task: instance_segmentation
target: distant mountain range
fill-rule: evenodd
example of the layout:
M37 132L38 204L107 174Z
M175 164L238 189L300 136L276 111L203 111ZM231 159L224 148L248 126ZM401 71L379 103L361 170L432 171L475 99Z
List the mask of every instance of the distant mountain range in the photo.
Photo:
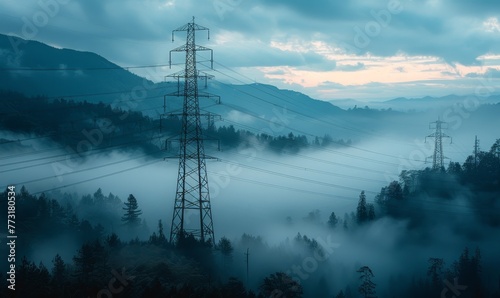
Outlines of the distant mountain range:
M379 101L367 102L351 99L340 99L330 100L329 102L344 109L363 108L366 106L373 109L392 109L400 111L409 111L413 110L418 111L424 111L432 109L440 109L455 105L456 104L471 104L467 101L471 102L476 99L482 104L495 104L500 102L500 94L494 94L487 97L468 95L449 95L441 97L434 97L428 96L420 98L411 98L401 97L385 101Z
M136 75L94 53L55 48L36 41L28 41L0 34L0 89L16 91L29 96L43 95L52 98L65 98L77 101L102 102L118 107L134 109L152 117L158 117L162 114L179 112L182 106L182 99L164 96L177 90L177 82L168 82L156 83ZM217 98L200 98L200 105L204 111L219 114L224 122L218 125L233 125L237 128L277 135L284 135L290 132L314 136L330 135L337 139L344 138L355 139L386 127L389 123L410 117L407 113L397 112L413 109L419 111L461 101L466 97L452 96L437 98L427 97L419 99L398 98L386 102L364 103L352 100L337 100L328 102L314 99L301 93L288 90L282 90L270 85L260 84L234 85L221 83L215 79L209 81L208 88L200 91L220 95L221 104L217 104ZM484 102L500 102L499 96L493 96ZM157 68L156 70L165 75L169 75L169 69ZM428 119L418 117L419 121L427 121Z

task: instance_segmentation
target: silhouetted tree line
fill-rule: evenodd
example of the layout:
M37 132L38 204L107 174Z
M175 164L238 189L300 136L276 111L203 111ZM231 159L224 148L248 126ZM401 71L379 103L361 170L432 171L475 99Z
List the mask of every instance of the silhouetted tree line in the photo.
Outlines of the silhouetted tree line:
M500 284L498 290L488 295L483 288L481 282L481 253L478 247L473 255L471 255L467 246L457 260L453 262L449 268L445 268L445 261L441 258L429 258L427 273L425 277L413 278L410 284L405 285L399 284L391 278L389 290L390 296L382 296L385 297L407 297L411 298L432 297L452 297L477 298L475 297L495 298L500 297ZM360 274L358 292L363 297L381 297L376 295L377 284L372 280L375 276L371 268L367 266L363 266L356 271ZM352 298L361 296L353 294L348 285L345 290L341 290L333 298Z
M78 243L82 243L95 240L102 236L104 229L101 224L92 223L87 219L82 218L78 216L73 205L68 204L62 205L60 201L49 197L43 193L37 196L30 194L24 186L17 192L16 201L16 220L19 224L16 227L16 232L24 237L17 239L18 245L17 251L21 255L31 255L36 249L38 245L55 238L66 236L69 241L74 241ZM0 194L0 201L5 209L7 208L7 190ZM7 222L7 215L2 212L0 215L0 219Z
M181 233L174 245L166 239L163 223L159 220L155 231L146 239L133 238L133 235L143 234L144 230L133 229L142 225L139 199L131 194L124 203L114 194L104 195L100 188L91 195L83 195L78 201L75 195L55 193L54 198L43 193L39 195L30 194L23 186L18 193L16 201L17 227L18 241L16 276L16 297L105 297L107 290L117 297L267 297L264 293L278 289L286 289L292 280L283 273L272 274L263 280L258 293L247 290L242 281L224 273L232 266L233 245L229 239L222 237L216 247L212 247L210 241L202 242L191 234ZM49 266L41 262L37 264L26 256L33 256L41 245L51 242L60 249L60 253L55 254ZM252 249L265 251L269 249L260 237L244 234L241 238L241 245ZM295 240L297 245L310 251L317 250L321 253L321 249L316 240L300 235ZM119 221L130 229L132 239L125 241L116 233L112 231ZM2 277L0 297L9 295L6 285L6 279ZM60 255L67 254L71 247L76 247L72 258L65 259ZM0 202L7 203L7 190L0 194ZM297 283L290 293L301 293L302 289ZM219 253L225 258L222 264L217 263ZM60 206L63 202L67 202L65 207ZM7 219L3 213L0 218Z
M61 246L61 253L53 256L50 267L42 262L37 264L22 255L31 255L18 250L16 295L20 297L106 297L107 290L115 297L312 297L322 296L356 298L358 293L365 297L376 297L381 283L370 267L364 266L357 270L361 278L340 289L336 284L336 296L328 285L331 281L328 274L331 265L327 262L318 262L316 271L310 273L303 271L307 275L298 282L294 272L274 271L270 268L290 268L294 265L303 264L304 257L316 255L321 259L326 257L324 249L315 239L299 234L290 241L286 241L277 247L269 247L260 237L247 234L242 235L238 247L249 248L253 259L252 265L264 256L269 256L270 267L265 269L253 268L253 275L261 276L257 292L249 291L242 280L231 276L232 268L235 264L235 247L229 239L222 237L215 247L211 247L211 241L202 242L190 234L182 232L175 243L170 243L165 235L165 229L161 219L148 239L133 238L125 241L120 236L97 223L78 218L72 206L61 207L61 198L71 199L60 194L57 200L44 194L32 195L23 186L18 195L17 203L19 219L18 231L19 239L30 240L20 246L31 244L35 250L40 243L32 242L37 236L40 241L50 241L51 234L68 231L79 240L72 257L64 259L61 254L67 252L68 247ZM466 247L458 259L446 268L444 259L435 257L429 258L427 276L417 277L396 287L389 283L393 297L436 297L448 289L444 281L464 287L460 297L499 297L500 291L495 293L486 291L482 282L482 262L480 249L476 249L472 255ZM134 226L139 225L141 215L140 200L132 195L124 202L112 194L104 195L99 188L93 195L83 195L77 204L78 208L109 205L118 214L117 218L122 224ZM344 233L350 233L350 229L370 224L371 219L366 219L369 208L358 208L368 204L362 191L359 199L357 212L347 216L350 228ZM322 224L319 210L313 210L302 220L315 224ZM342 232L338 226L340 220L331 212L326 226ZM7 297L5 273L2 273L0 295ZM5 191L0 200L5 203ZM287 261L282 264L279 259Z
M475 252L472 256L466 246L458 259L451 264L447 269L445 262L442 258L429 258L428 263L427 276L413 280L409 288L403 290L409 298L426 297L450 297L457 296L466 298L485 297L490 297L494 298L499 297L500 293L498 290L489 294L484 289L482 283L482 276L481 253L479 248L476 248Z
M238 130L232 125L228 126L224 126L208 129L206 134L212 139L216 139L220 141L222 148L236 148L240 146L253 146L256 144L263 145L270 150L277 153L296 153L303 149L312 148L318 148L332 146L343 146L351 144L350 140L346 141L342 139L338 140L334 140L331 136L325 134L322 138L316 137L311 142L305 135L296 135L291 132L285 136L282 135L274 136L264 133L257 134L244 130Z
M427 168L423 170L406 170L401 172L399 181L393 181L387 186L382 188L375 200L383 213L396 218L410 218L413 225L417 226L423 222L425 211L438 204L450 204L451 208L455 199L465 197L468 206L466 211L476 213L478 218L485 224L495 227L500 227L500 138L492 146L489 151L482 151L475 155L468 156L464 163L450 162L447 169L435 169Z
M93 149L110 148L123 149L141 149L148 153L153 154L159 150L150 143L144 141L145 135L151 136L160 129L158 122L149 117L145 117L142 113L113 107L108 104L101 103L79 102L63 99L49 99L43 96L33 97L26 97L19 93L4 91L0 93L0 106L3 115L0 119L0 128L19 133L35 134L41 136L45 136L63 145L67 150L71 150L83 157Z
M209 243L201 243L190 234L182 234L174 245L167 241L162 222L158 222L157 230L150 235L149 240L140 240L136 237L128 241L124 241L108 227L104 228L98 221L115 216L114 224L121 220L123 225L132 227L131 232L141 232L133 229L141 225L139 204L137 199L131 194L125 203L113 194L104 195L100 188L92 195L85 195L74 205L61 206L60 201L73 200L72 196L59 194L59 199L53 199L44 194L32 195L23 186L16 196L16 234L21 236L17 239L16 264L16 297L97 297L106 297L106 291L113 290L112 294L118 297L247 297L242 282L236 279L231 279L225 284L216 279L213 252ZM55 254L49 270L42 261L37 265L26 257L34 254L42 245L52 242L60 248L61 253L67 254L67 250L77 245L73 258L64 260L60 254ZM11 293L7 288L5 274L0 274L2 278L0 296L8 298ZM80 209L81 213L92 218L95 222L79 218L74 209ZM1 205L7 205L7 190L0 194ZM136 276L139 278L121 280L117 276ZM173 254L178 263L173 264L171 258ZM6 222L6 215L2 213L0 217ZM231 244L226 242L226 252ZM122 273L124 263L126 272ZM185 272L179 274L177 270Z
M71 259L63 259L59 253L54 256L49 267L42 262L37 264L29 260L21 250L16 251L19 258L16 269L16 297L106 297L110 293L114 297L262 297L271 287L278 286L284 289L289 283L290 277L283 280L272 275L263 282L258 294L247 290L242 281L233 277L224 280L218 277L214 248L230 259L233 250L231 242L223 237L216 248L212 247L209 241L203 243L190 234L181 234L174 245L166 239L162 222L158 222L157 230L150 235L149 240L140 240L136 238L124 242L114 231L106 236L100 223L94 226L86 220L79 220L70 207L62 208L56 199L49 199L45 194L31 195L23 186L16 200L19 226L17 234L23 236L18 238L29 240L18 247L31 243L35 250L40 243L32 242L38 237L46 241L50 241L49 235L55 232L59 234L67 230L80 239L80 244ZM131 194L123 207L123 224L137 225L140 212L137 199ZM84 195L78 204L104 206L108 200L115 201L116 197L112 195L104 196L99 188L92 196ZM6 279L2 277L0 295L7 298L11 294L6 286ZM245 234L242 238L243 243L259 242L258 238ZM61 243L62 252L70 248ZM4 202L6 191L0 199ZM306 242L312 242L305 236Z
M170 116L160 120L145 116L140 112L113 107L113 104L83 102L79 102L63 99L49 99L43 96L27 97L19 93L7 91L0 91L0 109L2 113L0 120L0 128L19 133L33 133L40 136L46 136L83 157L92 150L106 148L132 151L138 149L154 156L159 154L164 140L153 139L160 131L166 135L177 136L181 130L181 119L177 116ZM204 134L210 139L220 142L223 149L232 149L241 146L252 146L254 141L264 145L269 149L278 153L282 152L297 153L300 149L350 144L350 141L339 140L335 141L329 135L309 141L306 136L290 133L285 136L273 136L266 134L255 134L245 130L236 130L233 125L216 127L212 124L204 128ZM207 146L211 146L211 142L207 140ZM165 147L172 147L172 143ZM1 140L5 142L10 140Z
M347 232L351 229L356 229L357 227L361 227L377 219L377 216L375 210L375 204L367 202L366 197L365 191L361 191L356 209L356 212L346 213L345 212L343 220L334 212L335 211L331 212L326 223L327 228L334 230L338 229L339 226L342 226L343 231ZM319 210L316 210L315 213L316 222L320 224L320 219ZM313 212L310 212L308 218L313 214Z

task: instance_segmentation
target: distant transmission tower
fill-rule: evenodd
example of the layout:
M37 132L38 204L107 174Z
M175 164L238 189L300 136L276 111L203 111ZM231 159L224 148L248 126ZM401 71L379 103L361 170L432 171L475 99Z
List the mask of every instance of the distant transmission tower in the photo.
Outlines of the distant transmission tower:
M480 151L479 144L479 140L476 134L475 138L474 149L474 166L476 170L478 165L479 160L479 156L478 156Z
M452 138L445 134L444 134L442 130L448 128L445 126L446 122L441 121L438 119L437 121L430 123L429 128L436 131L425 138L434 138L435 144L434 152L433 156L427 157L433 159L433 164L432 168L435 170L442 170L444 167L444 158L442 142L442 138Z
M195 41L196 31L207 31L209 37L209 29L194 23L194 16L191 22L172 31L172 42L174 38L174 32L187 31L186 44L170 51L170 66L172 52L185 52L185 70L170 76L178 79L178 91L168 95L183 97L182 128L179 140L180 147L178 177L170 236L170 242L175 243L181 235L191 234L203 242L209 242L214 246L215 242L206 165L206 158L212 158L205 155L201 122L200 117L206 115L200 114L199 97L215 97L207 93L198 91L198 80L203 78L206 82L208 75L200 75L196 67L196 51L211 51L211 68L213 68L213 53L211 49L196 45ZM184 79L184 86L181 92L180 79Z

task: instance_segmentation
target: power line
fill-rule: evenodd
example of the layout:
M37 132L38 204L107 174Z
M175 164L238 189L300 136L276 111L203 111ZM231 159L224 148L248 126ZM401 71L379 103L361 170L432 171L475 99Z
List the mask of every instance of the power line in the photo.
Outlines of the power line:
M153 161L129 168L103 175L98 176L80 181L53 188L48 189L41 191L33 193L34 195L39 194L56 190L64 188L81 184L99 179L100 179L112 176L123 173L141 168L160 162L162 160L155 160Z
M357 197L348 197L335 194L325 193L298 188L280 185L275 184L236 176L232 176L226 173L210 172L209 173L216 176L230 178L230 179L247 183L266 187L271 188L283 190L323 197L330 199L339 199L348 201L353 203L357 203ZM473 208L470 206L465 205L451 204L444 202L439 202L420 199L414 203L434 204L441 205L447 207L454 207L465 208L465 210L439 210L435 209L425 208L421 206L405 206L401 205L397 207L400 209L416 209L425 210L430 212L434 212L456 214L468 214L473 216L477 215L472 211L479 211L488 210L490 209ZM376 203L374 199L370 200L366 200L370 203Z
M83 157L82 154L77 153L64 153L66 154L61 154L53 156L32 159L30 160L24 160L0 165L0 166L8 166L15 165L37 161L41 161L61 157L66 157L59 160L52 160L45 162L37 164L31 164L26 166L0 171L0 173L3 173L15 171L23 169L31 168L49 164L58 163L66 161L70 158L77 157ZM106 147L102 147L98 149L93 149L89 151L83 155L84 158L88 158L90 156L101 154L105 153L106 151L110 151L118 149L126 145L134 144L139 143L144 143L145 139L134 141L120 144ZM149 153L148 155L155 154L153 153ZM161 138L160 136L156 138Z
M0 143L0 146L6 144L19 142L38 139L48 138L53 136L68 135L79 133L82 131L66 131L62 133L60 132L55 132L47 135L31 137L22 139L17 139L5 142ZM121 121L120 124L135 123L145 122L150 121L154 122L159 120L155 120L143 115L146 119L139 121L135 120L125 121ZM81 121L88 121L88 118L83 118L81 119L65 121L61 122L55 121L52 123L69 125ZM135 113L138 112L138 113L150 110L156 110L162 107L156 107L139 110L131 111ZM108 114L98 115L100 116L95 119L113 115L117 114L114 111ZM2 159L19 156L20 155L24 155L24 153L21 154L8 156L4 157L0 157L0 161ZM130 133L126 133L119 135L113 135L113 137L118 137L136 133L132 132ZM182 110L182 107L173 111L174 112ZM60 149L65 147L58 147L53 149L55 150ZM209 108L215 105L215 104L204 107ZM128 113L130 112L124 109L123 113ZM143 131L149 131L147 130L140 130ZM39 151L35 152L39 154Z
M275 172L264 170L265 171L270 174L275 174ZM262 169L254 169L257 170L262 171ZM102 178L102 175L101 177L95 178L95 179ZM90 179L86 181L94 180L94 179ZM100 70L97 68L93 69L96 70ZM142 66L139 66L135 68L139 68ZM143 66L146 67L152 67L150 66ZM62 69L53 69L56 70L60 70ZM376 153L378 152L372 152L374 153L378 154ZM392 157L393 156L387 155L388 156ZM68 69L64 69L62 70L67 70ZM276 105L274 106L278 106L280 105ZM282 173L278 173L276 174L280 174ZM299 178L301 177L297 177L295 178ZM379 154L381 154L381 153L377 153ZM38 69L41 70L43 69ZM287 175L290 176L292 175ZM309 180L311 179L306 179ZM123 69L122 67L121 69ZM89 70L91 70L90 68ZM103 68L102 70L104 70ZM357 149L359 149L358 147ZM110 165L112 165L111 163ZM303 181L305 181L304 179Z
M371 153L385 156L395 158L399 158L394 156L377 152L362 148L357 147L352 145L342 144L344 146L354 148L363 151ZM273 105L281 107L281 106L257 97L244 91L238 90L239 91L258 99L266 102ZM106 93L87 94L84 96L92 96L106 94L110 94L123 93L121 92L110 92ZM299 130L288 127L288 128L298 132L304 134L322 139L322 137L316 136L312 134L306 133ZM308 115L295 111L291 111L298 114L312 119L317 121L318 119ZM322 121L328 124L336 126L345 129L353 130L352 128L337 125L330 122ZM234 72L238 74L237 72L217 62L216 63L224 67L229 70ZM274 97L279 98L279 97L266 91L266 93ZM218 72L229 77L236 79L236 78L230 76L219 71ZM71 95L65 97L77 97L82 95ZM410 161L423 162L418 160L412 160ZM248 112L242 111L240 108L239 110L248 114ZM160 96L151 97L151 98L156 98ZM232 106L233 110L237 107ZM258 117L260 120L265 120L259 117ZM362 131L363 130L358 129L354 130ZM293 104L293 102L286 101L288 102ZM143 67L142 65L137 67ZM245 76L240 74L241 76L245 77ZM227 106L231 106L226 104ZM156 65L159 66L161 65Z
M374 135L373 133L367 132L360 129L352 128L346 127L348 126L343 126L308 115L298 111L289 109L285 107L261 98L257 96L241 90L232 88L239 92L240 92L249 96L277 107L283 108L304 117L312 119L314 121L320 122L347 130L356 131L366 134ZM362 151L394 158L401 158L395 156L357 147L352 145L342 144L343 146L354 148ZM242 110L242 109L230 104L222 104L232 108L261 120L271 123L273 122L258 116L253 115L247 111ZM278 123L282 126L300 133L306 135L323 139L323 137L314 135L309 133L298 130L285 125L282 123ZM224 75L239 81L245 83L229 75L223 73L217 70L214 70ZM280 98L278 96L265 92L273 97ZM415 160L410 160L412 161L425 163L425 161ZM222 85L229 86L224 83L219 81ZM226 68L228 69L238 74L236 71ZM221 65L220 63L214 62L217 64ZM407 159L406 157L401 159ZM280 99L284 100L283 98Z
M286 128L296 132L300 134L305 135L312 137L323 138L313 134L297 129L291 127L280 123L276 123L270 120L261 117L250 112L245 111L233 105L222 103L220 104L225 105L255 118L269 123L274 125L278 124ZM339 145L351 148L370 153L380 155L397 159L400 159L425 163L425 161L420 161L402 157L398 157L388 154L377 152L359 147L341 143L336 143ZM349 155L354 158L358 159L362 159L373 162L391 165L399 166L399 164L377 160L365 157L353 155L352 154L344 153L339 152L332 149L320 148L320 150L324 150L343 155L347 156ZM255 131L259 131L260 129L254 128Z
M123 146L138 143L142 143L146 140L151 138L141 139L124 143L109 146L105 146L85 151L85 156L95 154L93 153L87 153L93 151L100 153L107 151L111 149L117 149ZM63 153L65 154L60 154L47 157L36 158L32 159L19 161L8 163L4 163L0 165L0 167L26 163L48 159L62 157L66 156L67 157L75 155L74 153ZM130 132L114 136L109 139L110 142L113 138L117 138L124 137L130 135L136 134L138 132ZM140 132L154 131L158 130L158 127L154 127L149 129L143 130ZM15 157L26 155L31 155L31 152L26 154L19 154ZM54 148L49 151L55 150L54 151L60 148ZM76 155L81 155L83 154L77 153ZM68 148L67 145L64 149ZM39 153L37 151L35 154ZM13 157L8 157L11 158Z
M292 187L279 185L271 183L259 181L251 179L241 177L233 176L228 175L230 174L220 173L211 171L207 171L212 175L223 177L228 177L232 180L235 180L249 183L267 187L295 192L300 193L316 195L331 198L331 197L345 199L352 201L352 198L345 197L341 196L313 191L306 190Z
M298 112L300 111L289 110L297 114L310 119L313 121L316 121L348 130L365 134L372 135L379 138L385 138L381 136L378 136L372 132L366 131L362 129L339 125L322 119L318 119L317 117L301 113L303 112ZM264 91L263 91L258 87L265 87L266 89L270 89L270 87L264 84L249 84L252 88L261 90L263 92L274 97L285 101L300 108L289 96L284 96L287 98L291 100L291 101L286 100L283 98L281 93L277 95ZM248 79L252 81L250 78L216 61L213 62L219 65L236 74ZM226 76L243 84L247 84L247 83L227 74L225 74L217 70L214 70ZM240 92L254 97L256 97L246 92L242 91L238 89L239 93ZM266 101L271 104L282 108L286 108L285 107ZM220 81L218 82L222 84L228 86L228 85ZM309 108L308 105L304 107ZM264 101L266 100L260 99Z
M246 168L252 170L257 171L262 173L271 174L275 176L282 177L290 179L318 185L336 188L340 189L360 191L358 188L355 188L336 184L325 182L323 182L311 179L296 176L260 168L239 163L221 159L221 161L227 164L230 164ZM377 194L376 192L372 191L365 191L368 193Z
M345 153L340 153L336 151L330 150L329 151L339 154L344 154L345 156ZM351 157L356 158L362 158L362 159L364 158L352 155L348 155ZM371 160L371 161L379 163L384 163L377 160ZM254 115L249 114L249 115L254 116ZM364 159L366 159L365 157Z
M133 69L150 68L165 67L169 67L172 65L182 65L182 63L175 64L153 64L149 65L127 66L121 66L115 65L117 66L101 67L69 67L65 68L57 67L59 68L51 67L39 67L41 68L33 67L29 67L7 68L0 68L0 71L91 71L114 70L126 70ZM205 61L199 61L202 62L207 62Z
M318 162L325 164L332 164L332 165L345 167L351 169L356 169L361 170L365 172L370 172L383 175L387 173L369 168L367 168L355 166L351 164L345 164L324 159L320 158L307 156L299 153L280 152L280 154L287 155L294 157L302 157L302 158ZM224 119L223 121L232 123L236 125L241 126L247 129L255 131L258 131L258 129L246 125L240 124L236 122L230 120ZM256 157L252 157L254 160L254 158L259 159ZM275 161L270 161L271 163Z
M352 166L347 166L350 167ZM299 177L294 177L297 178ZM33 161L32 159L31 161ZM290 176L289 178L291 178ZM341 185L340 187L342 187ZM122 145L123 145L123 144L122 143ZM261 171L262 171L262 170L261 169Z
M320 174L339 177L344 178L352 179L362 181L371 182L386 183L386 181L379 180L349 175L336 173L328 171L321 170L308 167L290 164L260 157L252 156L252 160L257 160L264 161L268 164L273 164L286 167L293 169ZM239 154L237 155L248 157L248 155L230 151L225 153L234 154ZM348 164L344 166L349 166Z
M136 157L130 158L123 160L113 162L102 165L97 166L83 169L76 170L58 175L48 176L30 180L22 182L12 183L15 184L26 184L38 182L50 179L59 178L65 176L72 175L84 172L98 169L118 164L123 163L142 158L150 156L147 154ZM5 186L1 186L0 188L6 188L7 186L6 184Z

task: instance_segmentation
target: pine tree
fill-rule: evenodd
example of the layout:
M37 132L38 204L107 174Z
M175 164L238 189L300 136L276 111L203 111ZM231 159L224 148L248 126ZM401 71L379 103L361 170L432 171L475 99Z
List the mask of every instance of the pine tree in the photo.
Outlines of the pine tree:
M163 225L161 220L159 220L158 227L158 239L160 243L164 243L166 240L166 238L164 232Z
M498 138L492 146L490 150L490 153L494 154L496 157L500 159L500 138L499 140Z
M313 143L315 147L319 147L321 145L320 142L319 138L316 136L314 140L314 143Z
M75 277L81 285L88 288L93 285L97 285L100 281L105 279L106 275L108 274L107 270L108 256L104 247L97 240L92 243L83 244L81 248L77 251L77 255L73 257L73 260L75 268Z
M149 239L149 242L152 244L157 244L158 242L158 235L157 237L156 232L153 232Z
M117 196L116 196L110 192L106 199L104 200L106 201L108 205L112 206L114 208L118 206L122 203L119 197Z
M106 236L105 243L110 247L117 247L121 245L122 244L121 241L116 233L113 232L112 234L107 237Z
M233 277L231 277L226 284L222 286L221 290L223 294L223 297L247 297L247 293L243 284L243 282Z
M44 224L45 224L49 221L50 215L50 209L49 200L45 194L46 193L43 193L39 196L38 201L38 211L39 223L43 225Z
M155 231L150 237L149 242L153 244L162 244L166 242L166 238L163 231L163 225L161 221L162 220L159 220L158 225L158 235Z
M50 201L50 207L51 217L53 221L54 222L59 224L63 222L66 219L67 215L64 208L62 207L61 206L57 200L53 199L51 200Z
M433 294L438 294L440 289L442 286L443 269L444 263L443 259L439 258L429 258L428 263L429 261L429 267L427 273L431 280L431 286Z
M32 280L30 280L33 284L33 285L36 290L39 297L47 297L50 292L50 285L51 277L49 272L42 262L41 261L38 267L37 273L37 277Z
M459 259L455 264L455 273L458 277L459 284L463 285L467 285L469 287L463 292L468 293L474 293L478 296L478 293L482 292L481 279L481 254L479 248L476 249L475 254L471 256L467 247L466 247L461 255Z
M358 224L361 224L367 221L368 219L368 212L365 193L366 192L362 191L359 197L359 200L357 208L356 219Z
M29 193L24 185L21 188L20 194L18 195L20 199L28 199L28 198L32 197L30 193Z
M367 205L368 207L368 213L367 218L370 222L371 221L375 220L376 216L375 213L375 209L373 204L369 204Z
M281 272L277 272L265 278L262 284L259 289L260 293L263 297L283 297L298 298L303 296L303 290L302 286L285 273Z
M101 241L97 240L92 244L93 256L94 261L95 259L95 269L94 274L97 280L104 280L107 275L109 271L108 270L108 260L109 258L108 253L105 248L100 242Z
M324 147L330 146L333 142L333 138L329 135L327 134L326 133L322 139L322 144L320 144Z
M99 189L93 194L94 204L96 204L100 205L104 203L104 198L105 198L102 192L102 190L101 188L97 188Z
M348 229L348 227L349 217L347 213L344 214L343 227L346 232Z
M123 204L127 207L124 207L125 213L123 217L122 216L122 221L126 224L134 226L138 226L139 225L141 221L139 217L142 213L142 211L138 209L138 205L137 200L132 194L130 194L127 200L128 201Z
M59 254L57 254L52 261L53 265L52 272L51 270L52 276L50 284L52 293L51 297L63 297L68 296L67 290L69 283L68 281L66 265Z
M58 285L62 285L66 279L66 266L64 262L59 254L57 254L52 261L53 265L52 272L52 279L54 284Z
M331 228L335 228L337 225L339 221L337 217L334 212L332 212L329 217L328 223L327 221L329 227Z
M92 274L95 269L95 262L93 257L92 246L89 244L84 244L78 251L76 256L73 257L74 267L75 265L75 277L80 283L84 285L88 283Z
M319 223L321 219L320 210L316 209L314 210L309 212L307 216L303 218L305 219L303 220L313 223Z
M376 293L375 288L376 286L377 285L370 280L374 277L374 275L371 269L368 266L364 266L357 270L357 272L361 274L360 279L362 281L360 286L358 288L359 293L364 297L367 298L374 298Z
M229 260L230 263L232 259L233 247L229 239L225 238L227 237L222 237L219 241L217 246L220 250L223 257L223 267L225 268Z

